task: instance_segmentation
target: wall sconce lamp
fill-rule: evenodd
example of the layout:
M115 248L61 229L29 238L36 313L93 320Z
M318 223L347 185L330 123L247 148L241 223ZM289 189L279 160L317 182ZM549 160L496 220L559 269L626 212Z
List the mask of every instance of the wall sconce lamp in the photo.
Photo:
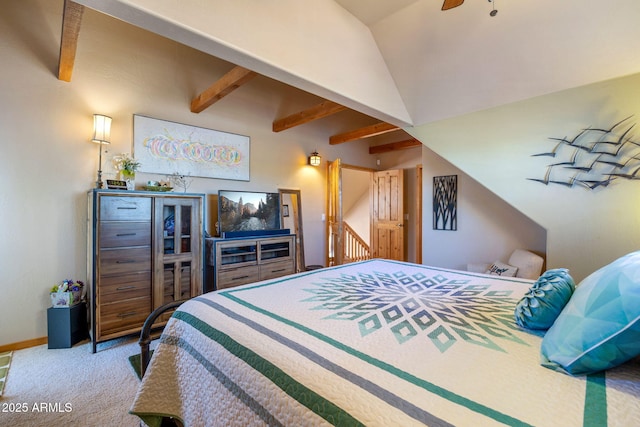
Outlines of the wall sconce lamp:
M319 166L321 163L321 155L320 157L317 151L315 151L309 156L308 160L308 164L315 167Z
M102 175L102 146L105 144L110 144L110 134L112 118L110 117L98 114L94 114L94 131L92 141L100 145L99 154L99 162L97 174L96 188L103 188Z

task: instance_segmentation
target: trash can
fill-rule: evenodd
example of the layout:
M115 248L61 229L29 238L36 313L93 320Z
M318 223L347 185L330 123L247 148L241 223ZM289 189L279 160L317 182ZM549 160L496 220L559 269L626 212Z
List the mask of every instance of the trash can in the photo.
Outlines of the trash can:
M87 338L88 337L87 316L86 304L82 302L70 307L48 308L47 312L48 340L48 348L53 349L70 348L75 344Z

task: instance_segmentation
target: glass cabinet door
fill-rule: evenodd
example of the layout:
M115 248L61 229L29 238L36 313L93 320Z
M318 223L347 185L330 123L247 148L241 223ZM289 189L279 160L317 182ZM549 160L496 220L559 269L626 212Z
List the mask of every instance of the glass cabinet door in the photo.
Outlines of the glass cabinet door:
M202 227L201 208L201 199L188 197L163 197L156 199L156 217L161 216L156 223L156 255L155 265L156 273L161 276L156 284L157 293L158 297L154 301L154 308L170 302L185 300L202 293L201 263L202 255L200 232Z
M193 251L191 245L192 237L192 216L193 206L180 204L179 201L172 201L173 203L168 202L164 204L162 211L163 225L163 254L170 254L189 253Z

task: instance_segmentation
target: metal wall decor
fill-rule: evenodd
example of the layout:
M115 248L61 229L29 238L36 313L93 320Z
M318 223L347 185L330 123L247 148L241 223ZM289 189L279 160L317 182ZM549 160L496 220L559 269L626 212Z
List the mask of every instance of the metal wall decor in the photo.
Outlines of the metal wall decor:
M548 138L557 143L551 151L532 155L534 157L553 157L553 162L547 165L547 169L543 178L526 178L544 184L557 184L569 187L578 186L593 190L599 187L606 187L618 178L635 180L640 178L640 140L636 139L632 132L635 124L628 121L634 116L630 116L607 128L600 128L590 127L583 129L573 138Z
M448 176L435 176L433 179L433 230L457 230L457 175L450 175Z

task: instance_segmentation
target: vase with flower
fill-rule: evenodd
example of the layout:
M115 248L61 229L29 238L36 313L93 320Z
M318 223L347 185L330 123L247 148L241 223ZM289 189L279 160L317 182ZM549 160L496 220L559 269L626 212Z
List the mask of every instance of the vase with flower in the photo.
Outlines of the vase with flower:
M136 161L134 157L127 153L122 154L114 158L114 163L116 168L120 173L122 181L123 179L127 184L127 190L135 190L135 178L136 172L140 166L140 162Z
M72 279L67 279L55 285L51 288L50 295L53 308L70 307L80 302L83 296L84 283L81 281L75 281Z

